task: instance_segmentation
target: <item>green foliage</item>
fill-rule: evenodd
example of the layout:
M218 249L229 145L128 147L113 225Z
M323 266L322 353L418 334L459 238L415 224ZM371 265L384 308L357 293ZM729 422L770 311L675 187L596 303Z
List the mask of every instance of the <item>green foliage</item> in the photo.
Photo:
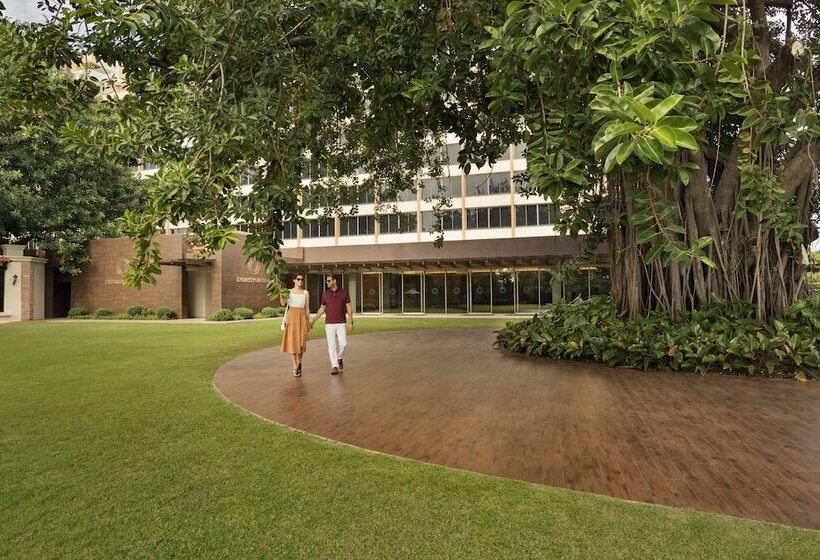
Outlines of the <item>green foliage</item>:
M237 307L233 311L235 318L239 320L243 320L252 319L254 314L252 310L248 308L241 307Z
M161 319L168 320L178 319L178 316L176 312L170 308L165 306L157 307L156 314L157 318Z
M232 321L236 319L236 317L233 312L229 309L223 309L225 308L219 310L206 318L209 321Z
M137 317L149 314L150 310L146 307L142 305L135 305L127 307L126 314L130 317Z
M89 317L89 312L87 308L83 307L77 307L69 309L67 316L70 318L85 318Z
M113 313L110 309L104 308L100 308L96 310L95 315L94 313L95 318L106 318L113 317Z
M626 321L621 319L607 298L601 297L567 303L559 302L526 322L510 323L498 333L497 344L511 351L550 358L597 361L612 366L624 366L639 369L709 372L768 376L775 375L820 377L820 295L802 300L790 308L786 318L769 327L754 319L754 307L748 303L719 301L702 310L686 313L676 322L662 312L653 312L644 317Z
M254 319L269 318L278 317L283 315L285 307L279 307L275 308L271 307L263 307L260 312L254 315Z
M56 130L69 120L89 126L114 126L112 114L93 101L96 86L83 80L76 80L64 69L53 68L66 44L54 27L20 24L0 18L0 210L0 240L35 241L39 247L60 260L61 271L76 275L87 261L86 242L90 239L121 234L117 220L125 210L141 208L140 190L129 168L116 159L73 153ZM36 60L37 52L49 51L47 60Z
M482 46L494 56L490 107L496 115L522 114L527 137L528 181L533 190L557 202L562 211L557 226L561 232L573 235L585 232L593 245L607 238L618 257L613 260L613 297L620 310L634 316L655 308L674 313L708 304L709 293L758 302L757 316L771 324L799 296L801 247L810 242L807 204L816 188L820 133L817 72L820 67L820 12L815 1L790 11L789 36L779 27L784 12L752 3L700 0L551 1L519 0L508 2L504 24L488 28L489 37Z
M455 133L465 142L458 159L466 168L494 161L519 137L518 117L490 118L486 94L490 55L478 47L486 35L484 26L502 23L505 4L489 0L452 3L409 3L405 0L323 0L296 3L250 0L240 3L147 3L136 10L132 4L106 0L65 5L61 25L71 22L88 31L80 36L69 36L68 44L90 51L97 59L122 65L130 95L106 101L121 119L116 126L69 122L61 129L77 148L94 153L149 159L163 167L143 184L151 202L145 211L127 215L125 231L139 239L126 281L134 287L153 280L159 256L149 238L167 222L188 222L196 244L216 251L236 241L235 223L247 223L250 234L244 246L245 255L266 265L271 296L280 294L285 264L281 254L281 235L285 221L304 225L306 219L356 212L352 196L364 189L391 194L410 187L420 168L441 166L440 148L445 132ZM238 181L239 173L254 175L253 193L245 193ZM348 179L359 168L368 178L356 181ZM302 188L303 173L314 181L310 188ZM320 217L314 208L326 208Z

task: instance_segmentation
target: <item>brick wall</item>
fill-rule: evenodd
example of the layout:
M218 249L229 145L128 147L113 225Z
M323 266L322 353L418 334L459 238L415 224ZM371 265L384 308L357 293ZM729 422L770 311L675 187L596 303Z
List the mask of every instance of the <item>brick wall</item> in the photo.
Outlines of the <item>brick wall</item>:
M221 290L221 307L233 309L237 307L248 307L257 312L264 306L279 306L271 304L266 294L266 285L267 281L263 266L255 262L246 265L242 251L245 235L240 233L240 241L236 244L229 246L222 252L218 269L221 276L221 282L217 282L216 286Z
M155 309L161 306L168 306L181 316L183 311L183 267L166 265L161 266L162 274L156 277L156 285L145 284L139 289L122 286L122 271L134 254L133 241L128 238L94 240L89 242L89 253L92 261L84 267L82 274L72 279L71 298L71 307L85 307L92 313L100 307L105 307L116 313L125 312L129 306L139 304ZM179 260L183 258L184 236L178 235L160 235L155 238L162 248L162 260Z

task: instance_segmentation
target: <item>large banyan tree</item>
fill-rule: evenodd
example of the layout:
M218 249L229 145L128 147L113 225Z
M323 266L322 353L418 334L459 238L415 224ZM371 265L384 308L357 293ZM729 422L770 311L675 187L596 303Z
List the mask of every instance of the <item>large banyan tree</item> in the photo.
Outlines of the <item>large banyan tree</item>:
M818 2L746 0L570 0L510 1L505 25L489 29L492 38L485 44L497 53L492 92L497 112L523 112L529 134L527 160L532 187L562 203L567 231L587 231L593 244L608 238L612 265L612 294L615 305L630 318L654 309L674 314L704 306L714 298L753 301L759 320L775 320L805 291L806 246L816 237L812 221L820 157L818 110L820 14Z

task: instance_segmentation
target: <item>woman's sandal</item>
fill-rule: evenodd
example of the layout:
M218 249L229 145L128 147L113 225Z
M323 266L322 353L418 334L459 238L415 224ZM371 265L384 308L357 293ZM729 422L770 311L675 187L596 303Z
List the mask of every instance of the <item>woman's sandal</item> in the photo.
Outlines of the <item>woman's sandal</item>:
M301 376L302 370L302 363L299 363L296 370Z
M300 369L293 369L293 376L296 377L301 377L302 373L301 373Z

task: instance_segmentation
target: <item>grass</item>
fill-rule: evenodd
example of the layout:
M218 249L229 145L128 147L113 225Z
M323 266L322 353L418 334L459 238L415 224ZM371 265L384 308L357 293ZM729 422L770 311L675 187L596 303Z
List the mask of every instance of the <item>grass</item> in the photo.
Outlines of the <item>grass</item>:
M223 400L212 386L212 376L221 363L242 354L279 342L277 323L256 321L235 325L206 324L50 323L3 325L4 354L0 363L0 558L214 558L237 557L302 558L733 558L820 558L820 533L686 510L658 507L473 474L360 451L266 423ZM504 320L358 318L357 331L502 325Z

